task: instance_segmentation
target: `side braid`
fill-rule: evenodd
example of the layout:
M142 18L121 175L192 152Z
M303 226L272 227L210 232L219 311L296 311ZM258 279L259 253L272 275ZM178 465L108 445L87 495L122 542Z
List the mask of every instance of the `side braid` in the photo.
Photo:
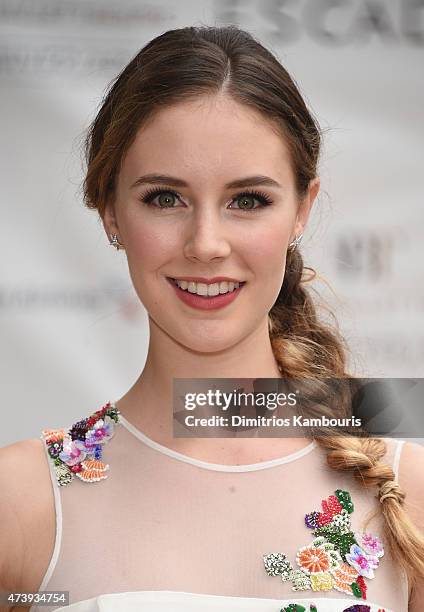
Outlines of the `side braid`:
M304 284L317 277L313 269L307 268L310 273L305 279L302 255L297 250L288 254L285 277L278 299L269 314L270 338L276 360L284 378L298 378L315 379L323 398L326 394L323 388L328 384L328 397L331 389L325 378L355 378L346 369L346 354L348 350L338 328L319 321L312 298ZM331 428L320 428L321 435L312 436L321 447L327 451L327 464L331 469L352 473L354 477L364 488L376 488L376 497L380 502L380 508L368 515L366 525L381 511L384 520L383 525L384 535L394 561L400 565L408 577L410 592L417 577L424 577L424 536L413 523L404 509L405 494L396 481L393 469L381 460L386 453L387 446L384 440L380 438L351 435L331 435ZM335 416L329 407L323 404L318 406L320 414ZM343 401L337 409L343 414Z
M327 464L333 469L343 471L352 472L355 479L368 488L376 488L384 520L383 526L384 534L395 562L399 564L407 574L411 587L417 575L424 578L424 536L415 526L404 509L405 494L395 480L395 474L390 466L380 461L386 452L386 444L382 438L364 438L338 435L332 437L322 436L315 438L317 443L327 451ZM378 509L367 518L366 525L379 513Z

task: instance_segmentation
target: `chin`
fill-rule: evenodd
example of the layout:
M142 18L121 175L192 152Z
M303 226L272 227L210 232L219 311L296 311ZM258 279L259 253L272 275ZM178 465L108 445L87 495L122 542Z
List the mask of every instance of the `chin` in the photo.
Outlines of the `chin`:
M240 330L236 331L221 323L219 326L210 326L204 321L198 326L193 326L193 329L188 329L180 330L174 337L179 343L185 346L190 350L202 353L214 353L226 350L239 342L245 336Z

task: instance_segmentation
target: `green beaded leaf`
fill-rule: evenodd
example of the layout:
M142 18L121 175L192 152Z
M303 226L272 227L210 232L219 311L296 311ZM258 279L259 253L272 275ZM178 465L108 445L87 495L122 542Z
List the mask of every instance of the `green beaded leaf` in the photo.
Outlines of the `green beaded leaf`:
M342 534L335 532L330 532L325 535L328 541L335 545L339 552L343 560L346 561L346 554L350 552L350 548L353 544L357 544L355 537L353 532ZM314 533L316 533L317 529Z
M313 531L314 535L322 537L327 538L327 534L332 534L330 533L336 534L337 532L327 525L320 527L317 528Z
M353 593L356 597L361 598L362 598L362 591L360 587L357 583L358 582L355 582L350 585Z
M335 492L335 494L340 503L344 509L346 509L349 514L353 512L354 508L354 506L349 492L344 490L338 489Z
M105 413L105 415L107 415L110 417L117 423L119 422L119 418L120 414L119 410L116 408L108 408Z
M326 543L326 541L325 537L321 536L319 536L312 541L311 545L312 547L317 548Z
M289 604L288 606L281 609L280 612L305 612L306 608L303 606L299 604Z

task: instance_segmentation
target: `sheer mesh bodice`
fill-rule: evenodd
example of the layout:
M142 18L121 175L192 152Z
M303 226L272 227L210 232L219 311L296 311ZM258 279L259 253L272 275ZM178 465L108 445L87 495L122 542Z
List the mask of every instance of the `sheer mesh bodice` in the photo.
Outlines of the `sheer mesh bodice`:
M170 450L149 439L122 416L113 436L105 445L103 460L110 466L107 479L89 484L76 478L68 485L59 487L48 455L56 506L57 528L55 549L40 590L68 590L74 610L89 612L97 610L200 610L236 610L279 611L284 604L299 602L309 611L309 603L316 602L318 612L331 611L338 612L356 604L368 604L371 612L386 611L407 612L407 585L404 577L391 558L387 547L373 578L369 580L366 601L333 590L325 591L293 591L291 582L283 582L279 576L269 576L264 567L263 555L282 551L295 566L296 552L315 538L305 524L304 514L321 509L321 501L339 489L349 490L354 506L351 520L353 531L361 531L365 516L379 505L374 490L365 491L350 475L335 471L327 466L324 452L314 441L298 452L279 459L250 465L234 466L206 463ZM388 439L386 461L397 471L402 441ZM380 514L366 529L384 540ZM54 607L31 607L32 612L59 609Z

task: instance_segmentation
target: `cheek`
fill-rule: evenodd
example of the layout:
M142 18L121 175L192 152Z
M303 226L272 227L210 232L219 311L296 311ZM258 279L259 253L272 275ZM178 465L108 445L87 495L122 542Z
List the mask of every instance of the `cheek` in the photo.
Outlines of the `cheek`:
M174 253L177 246L178 239L175 232L167 232L162 229L155 228L154 224L131 224L127 234L127 243L130 247L126 249L129 262L134 261L140 269L149 270L154 269L166 262L169 257Z
M286 251L290 233L289 227L280 223L275 223L271 227L268 225L262 228L258 227L254 231L243 234L242 243L242 249L247 261L251 264L253 270L260 271L264 278L268 278L278 270L282 270L285 260Z

